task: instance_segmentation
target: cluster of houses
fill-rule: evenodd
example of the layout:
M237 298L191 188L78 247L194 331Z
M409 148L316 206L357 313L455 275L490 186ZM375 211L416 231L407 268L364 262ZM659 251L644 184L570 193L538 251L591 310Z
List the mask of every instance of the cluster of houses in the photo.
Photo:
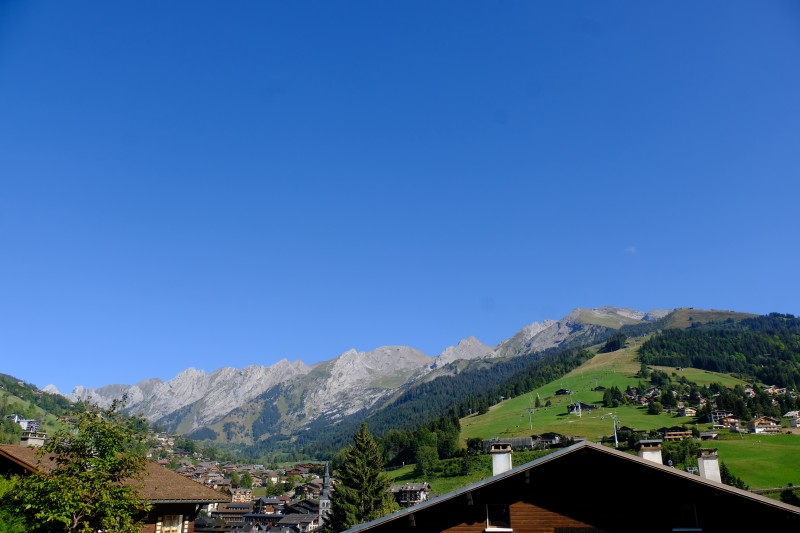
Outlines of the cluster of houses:
M229 501L210 503L206 509L205 516L198 517L194 524L194 533L233 532L305 533L320 529L330 508L330 493L336 481L330 477L327 465L311 463L300 463L288 469L273 470L257 464L237 464L229 462L205 461L194 461L184 458L174 472L220 493L229 495ZM426 501L431 491L429 483L406 483L390 487L390 492L400 507L406 507ZM248 474L254 488L285 484L290 480L295 480L294 485L282 494L277 496L254 497L254 489L230 486L234 474L241 478ZM167 448L173 446L164 435L158 437ZM164 459L159 461L165 468L171 461ZM324 470L324 476L320 477L314 473Z
M254 499L252 489L232 489L230 501L209 506L209 516L196 519L194 533L234 532L304 533L317 530L324 524L326 514L330 508L331 481L327 468L323 480L305 483L302 489L298 486L293 496L262 497ZM306 497L314 494L316 498Z
M252 487L258 488L272 484L282 483L291 477L296 476L307 478L313 465L299 465L291 470L279 471L267 469L262 465L241 465L229 462L221 463L214 461L203 461L196 463L188 459L180 460L180 465L174 471L188 478L217 490L225 492L231 492L231 478L234 473L240 476L247 474L252 481ZM163 459L158 462L164 466L170 464L169 460Z

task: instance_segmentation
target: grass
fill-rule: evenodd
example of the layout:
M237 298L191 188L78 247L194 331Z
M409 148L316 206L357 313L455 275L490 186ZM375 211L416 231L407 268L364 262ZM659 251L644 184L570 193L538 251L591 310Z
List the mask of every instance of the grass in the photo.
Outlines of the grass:
M621 406L611 409L603 408L600 404L604 393L591 390L598 386L609 388L615 386L623 390L629 386L636 386L641 380L635 376L641 366L636 360L636 352L643 341L636 338L629 346L616 352L599 354L561 379L537 389L526 395L506 400L492 407L487 415L473 415L462 419L462 439L477 437L484 439L495 437L521 437L548 432L554 432L569 436L597 441L602 437L613 433L612 415L616 416L622 425L638 429L656 428L687 423L689 419L676 417L672 414L648 415L645 408L637 406ZM593 412L584 412L581 417L567 414L567 406L572 400L599 406ZM537 395L543 405L549 400L552 406L538 409L530 416L528 410L535 402ZM554 395L559 388L573 390L572 396Z
M728 438L715 442L710 446L718 449L720 460L726 464L733 474L744 480L752 489L781 487L789 484L800 485L800 434L760 435L748 434L740 437L732 435Z
M46 412L42 409L28 401L20 398L4 390L0 390L0 405L4 406L0 415L1 416L12 414L31 413L31 411L36 415L32 417L40 420L41 426L41 430L52 435L56 431L64 428L66 426L54 415Z
M400 484L412 482L426 482L430 484L432 494L437 495L447 493L470 484L492 476L491 456L487 455L475 456L472 470L469 474L461 476L445 476L439 473L423 478L414 476L415 465L409 465L387 472L393 484ZM513 455L514 465L521 465L550 453L550 451L516 451ZM440 460L440 467L446 471L448 463L456 469L460 459Z
M648 416L644 407L622 406L612 409L601 408L602 393L591 390L598 385L606 387L616 386L622 390L629 386L636 386L640 380L635 376L641 366L636 358L638 349L645 339L632 339L625 348L616 352L598 355L561 379L539 388L526 395L506 400L494 406L484 415L471 415L461 420L463 441L474 436L482 439L520 437L550 432L596 441L613 433L612 414L619 419L621 425L643 430L678 425L691 426L695 420L666 413ZM800 486L800 435L737 435L721 432L719 441L703 444L719 449L720 458L733 473L754 489L785 486L789 483ZM671 375L684 376L689 380L702 385L718 382L729 388L744 382L731 376L690 368L656 367ZM571 400L598 405L597 409L580 417L567 414L567 405ZM551 407L538 409L529 417L528 409L539 395L542 405L550 399ZM572 397L554 395L561 388L573 390ZM704 432L709 426L701 423L697 428ZM515 464L520 464L515 454Z

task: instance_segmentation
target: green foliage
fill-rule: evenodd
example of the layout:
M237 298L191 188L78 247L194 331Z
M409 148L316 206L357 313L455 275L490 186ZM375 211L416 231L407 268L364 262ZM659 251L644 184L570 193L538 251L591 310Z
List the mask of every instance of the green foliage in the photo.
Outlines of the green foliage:
M748 490L749 486L740 478L733 474L728 467L725 462L720 462L720 470L721 478L722 482L728 485L744 490Z
M415 430L390 430L381 438L377 439L382 451L385 464L392 466L397 466L410 462L415 462L419 464L419 448L428 448L422 455L427 465L434 464L439 459L445 459L460 456L460 423L457 417L451 412L449 416L442 417L427 424Z
M438 466L438 455L435 447L431 446L420 446L416 448L415 459L416 466L415 471L415 475L424 477L432 474Z
M689 466L697 466L697 455L701 447L700 442L690 439L686 439L679 441L666 441L662 443L662 456L665 464L670 464L674 467L684 469Z
M381 517L395 509L396 505L388 490L391 482L384 472L380 449L364 423L353 437L353 444L344 451L341 464L337 472L339 481L331 495L331 510L325 525L325 531L336 532L345 530L359 523Z
M643 364L683 367L693 367L711 371L737 374L751 377L765 383L788 387L800 387L800 319L787 315L773 313L769 315L746 319L739 322L730 319L723 322L695 325L688 330L668 329L650 339L641 346L640 355Z
M611 337L599 351L599 353L606 353L616 351L621 349L625 347L627 336L623 333L617 333Z
M660 402L654 401L650 401L648 405L647 413L651 415L657 415L663 412L663 406Z
M115 401L111 407L105 410L94 407L77 414L71 429L58 432L52 437L41 451L42 457L53 457L55 465L51 471L11 477L12 488L5 495L4 508L14 508L15 518L26 522L27 532L77 532L104 531L108 533L139 533L140 527L136 518L149 507L139 496L137 486L123 481L140 479L144 472L146 458L138 452L143 437L140 420L124 417L119 411L125 403Z
M17 514L12 505L9 491L13 490L13 485L11 481L4 478L0 477L0 533L27 533L28 529L23 518Z
M25 383L18 379L5 374L0 374L0 387L6 392L56 416L61 416L75 408L74 404L64 397L60 395L47 393L40 390L33 384ZM35 419L35 412L33 413L18 413L30 417Z
M616 408L624 402L624 396L618 387L612 386L604 391L602 405L608 408Z
M781 491L780 496L780 500L781 502L800 507L800 497L798 497L794 490L788 488Z
M22 430L19 424L4 418L0 422L0 442L7 444L19 444L22 433Z

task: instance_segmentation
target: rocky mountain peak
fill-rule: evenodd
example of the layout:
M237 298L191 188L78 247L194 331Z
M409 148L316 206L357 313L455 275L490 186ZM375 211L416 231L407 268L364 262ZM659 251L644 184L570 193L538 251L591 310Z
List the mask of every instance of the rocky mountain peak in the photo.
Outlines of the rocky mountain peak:
M492 351L493 348L480 342L475 336L471 336L459 341L457 345L448 347L437 357L435 364L437 368L458 360L467 360L479 358L486 356Z

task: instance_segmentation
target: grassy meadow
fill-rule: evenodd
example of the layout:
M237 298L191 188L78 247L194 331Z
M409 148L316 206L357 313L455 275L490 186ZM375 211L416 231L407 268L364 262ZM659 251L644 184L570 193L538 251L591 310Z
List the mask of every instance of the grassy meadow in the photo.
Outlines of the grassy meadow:
M487 415L471 415L461 420L463 441L474 436L482 439L520 437L550 432L596 441L613 434L613 416L619 419L621 425L637 429L655 429L665 426L684 425L691 426L695 420L670 414L648 415L645 408L633 406L622 406L612 409L603 408L600 404L603 393L592 391L596 386L625 388L640 383L636 375L640 367L636 354L644 339L631 339L625 348L616 352L599 354L563 378L523 396L507 399L492 407ZM752 489L785 486L789 483L800 486L800 435L738 435L725 432L720 434L720 440L706 445L718 448L720 457L734 474L743 479ZM744 382L728 375L691 368L654 367L676 376L684 376L689 380L702 385L718 382L729 388ZM571 400L599 406L594 410L580 416L567 414L567 406ZM529 407L533 406L538 394L542 406L549 400L552 406L539 408L530 415ZM573 390L572 397L554 394L560 388ZM709 424L698 424L697 428L703 431L709 429ZM515 453L515 464L519 464Z

